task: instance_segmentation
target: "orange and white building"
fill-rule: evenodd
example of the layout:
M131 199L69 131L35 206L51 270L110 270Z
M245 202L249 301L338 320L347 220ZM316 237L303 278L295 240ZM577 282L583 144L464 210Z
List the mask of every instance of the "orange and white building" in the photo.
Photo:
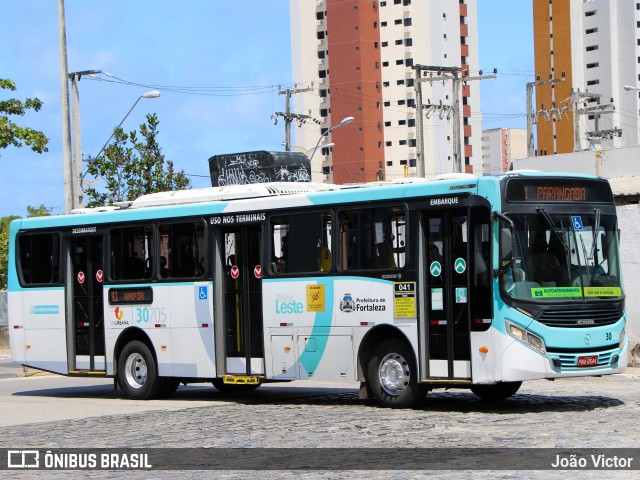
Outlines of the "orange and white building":
M308 122L295 128L295 144L311 150L325 131L347 117L356 117L352 123L331 131L321 143L335 143L331 148L319 148L312 158L312 180L343 184L416 175L417 141L415 65L460 67L463 75L478 75L476 0L372 0L290 0L293 81L299 87L314 85L313 91L293 95L295 113L318 119L321 123ZM453 86L451 81L422 82L423 104L434 105L425 111L423 127L426 177L454 172L453 147L453 116L443 106L453 105ZM482 174L479 81L470 81L462 86L460 97L460 125L463 171Z
M548 112L537 116L537 155L547 155L584 150L596 146L613 147L640 143L639 132L640 99L638 91L625 89L625 84L634 88L640 86L640 3L630 0L533 0L534 26L535 72L540 81L565 78L564 82L557 81L536 87L535 112ZM597 139L592 132L612 131L611 138ZM598 116L598 111L613 111ZM558 113L549 115L554 108ZM610 104L614 108L602 108Z

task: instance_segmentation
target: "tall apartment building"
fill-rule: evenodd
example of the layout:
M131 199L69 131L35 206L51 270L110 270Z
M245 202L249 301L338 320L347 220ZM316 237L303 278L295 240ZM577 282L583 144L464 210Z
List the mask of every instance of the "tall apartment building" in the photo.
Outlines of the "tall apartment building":
M609 147L639 143L639 118L640 98L637 91L626 91L624 85L640 86L640 3L630 0L534 0L534 38L536 75L542 81L565 78L564 82L547 83L536 87L535 111L543 113L538 116L537 131L538 144L536 153L540 155L578 151L599 145Z
M372 181L381 177L387 180L416 175L417 137L415 65L459 67L461 76L478 75L476 0L304 0L290 0L293 80L299 86L314 84L314 91L298 94L293 97L294 112L321 120L321 125L309 122L295 128L295 143L308 149L313 148L323 133L346 117L356 117L354 122L331 131L322 142L334 144L333 148L320 148L312 156L312 180L342 183ZM422 82L423 105L430 105L425 110L423 127L426 177L454 171L453 142L453 116L447 107L453 105L453 81ZM463 83L459 94L461 110L460 120L462 167L465 172L481 173L481 118L478 80Z
M496 128L482 131L482 166L484 174L498 174L507 172L510 168L513 160L527 157L527 148L526 129L506 128Z

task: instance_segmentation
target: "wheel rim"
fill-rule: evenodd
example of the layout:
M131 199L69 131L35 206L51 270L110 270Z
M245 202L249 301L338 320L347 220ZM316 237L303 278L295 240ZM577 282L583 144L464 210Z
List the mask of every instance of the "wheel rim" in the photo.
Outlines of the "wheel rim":
M147 376L147 365L143 356L137 353L133 353L127 358L125 366L125 373L127 384L136 389L142 388L146 382Z
M410 374L408 363L402 356L396 353L392 353L385 356L380 363L378 373L380 384L383 390L388 394L392 396L399 396L402 392L409 384Z

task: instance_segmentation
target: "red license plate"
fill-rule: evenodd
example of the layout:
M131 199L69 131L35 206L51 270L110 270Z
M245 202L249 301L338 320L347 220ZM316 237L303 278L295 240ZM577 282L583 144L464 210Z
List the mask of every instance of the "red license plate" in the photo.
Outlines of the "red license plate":
M597 355L594 355L590 356L582 356L578 357L577 366L580 367L584 367L593 366L598 364L598 357Z

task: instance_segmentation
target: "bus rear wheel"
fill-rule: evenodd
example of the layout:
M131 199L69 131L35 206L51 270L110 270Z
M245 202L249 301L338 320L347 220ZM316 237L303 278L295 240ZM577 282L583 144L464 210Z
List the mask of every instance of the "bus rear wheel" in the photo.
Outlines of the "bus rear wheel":
M118 365L118 377L119 383L123 391L128 398L138 400L145 400L155 398L162 386L162 382L158 376L156 363L150 349L142 341L134 340L125 345L120 355Z
M413 353L410 348L405 342L398 339L388 339L376 346L368 365L368 380L372 393L382 406L394 408L407 408L415 405L424 399L427 393L427 386L418 383L418 376Z
M484 400L491 401L498 401L506 399L512 396L518 391L522 384L522 382L500 382L492 385L474 385L470 387L471 391L477 396Z

